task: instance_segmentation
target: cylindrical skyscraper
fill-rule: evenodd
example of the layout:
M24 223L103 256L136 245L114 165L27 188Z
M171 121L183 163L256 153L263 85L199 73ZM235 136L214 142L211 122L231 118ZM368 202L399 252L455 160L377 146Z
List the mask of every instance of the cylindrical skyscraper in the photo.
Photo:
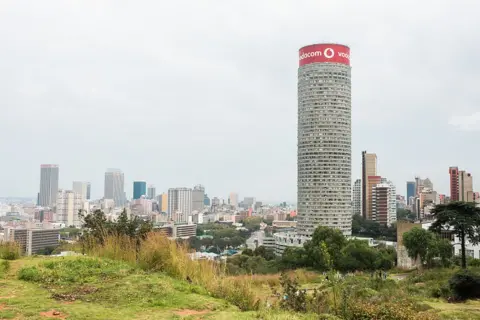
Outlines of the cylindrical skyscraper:
M304 47L299 50L298 93L298 199L298 235L310 237L318 225L340 229L346 236L351 234L351 81L350 50L347 46L336 44L317 44Z

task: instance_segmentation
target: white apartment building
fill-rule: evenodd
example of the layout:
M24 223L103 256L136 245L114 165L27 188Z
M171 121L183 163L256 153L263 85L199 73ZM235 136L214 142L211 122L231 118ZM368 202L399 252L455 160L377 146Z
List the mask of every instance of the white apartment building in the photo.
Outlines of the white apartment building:
M192 189L188 188L170 188L168 191L168 209L167 213L169 220L172 220L176 223L184 223L188 222L188 220L192 213Z
M60 190L57 195L56 218L56 222L63 223L68 227L69 226L81 227L82 222L79 216L79 210L88 210L88 203L83 199L81 194L76 193L71 190Z
M361 179L358 179L354 182L352 196L352 200L353 214L361 215L362 213L362 183Z

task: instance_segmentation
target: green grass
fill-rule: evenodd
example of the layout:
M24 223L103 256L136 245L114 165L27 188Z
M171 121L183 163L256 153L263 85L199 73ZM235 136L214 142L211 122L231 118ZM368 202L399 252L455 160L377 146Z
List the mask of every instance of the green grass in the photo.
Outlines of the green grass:
M162 273L149 273L132 267L126 263L107 259L84 257L38 257L34 258L25 258L11 262L11 270L0 278L0 319L47 319L40 313L55 310L70 319L229 319L271 319L315 319L307 315L295 315L285 312L242 312L236 307L224 300L213 297L202 287L172 278ZM182 316L176 313L187 310L205 312L199 315Z

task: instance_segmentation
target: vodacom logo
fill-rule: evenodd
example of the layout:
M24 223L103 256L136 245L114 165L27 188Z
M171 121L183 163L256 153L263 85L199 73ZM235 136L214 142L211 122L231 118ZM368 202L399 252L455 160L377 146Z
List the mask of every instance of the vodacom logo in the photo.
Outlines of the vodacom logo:
M333 58L335 53L333 49L331 48L326 48L324 51L324 56L329 59Z

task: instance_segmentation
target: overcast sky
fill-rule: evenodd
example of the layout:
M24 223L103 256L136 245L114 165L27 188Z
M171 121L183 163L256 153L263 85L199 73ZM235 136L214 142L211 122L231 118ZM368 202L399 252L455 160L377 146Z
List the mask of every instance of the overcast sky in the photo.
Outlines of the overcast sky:
M361 176L361 150L377 153L379 174L393 180L400 194L405 194L405 182L417 175L431 179L437 191L448 194L448 166L456 165L473 173L476 191L480 185L480 98L479 89L480 78L478 13L480 4L475 1L317 1L244 0L240 1L121 1L81 0L73 1L0 1L0 104L1 108L0 161L0 196L37 196L41 163L60 164L60 188L71 188L73 179L91 181L93 197L103 197L104 172L108 167L124 170L127 196L131 197L133 180L145 180L156 185L158 192L179 186L205 185L207 194L226 198L231 191L265 201L296 200L297 79L298 49L305 45L324 41L341 43L351 46L352 80L352 181Z

